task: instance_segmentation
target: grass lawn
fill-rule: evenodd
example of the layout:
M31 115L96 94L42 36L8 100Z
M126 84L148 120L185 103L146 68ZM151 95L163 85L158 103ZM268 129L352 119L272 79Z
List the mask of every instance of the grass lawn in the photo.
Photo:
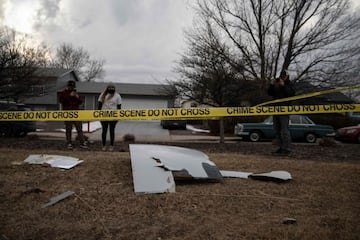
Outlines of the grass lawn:
M221 183L193 182L179 182L176 186L176 193L168 194L135 195L133 191L132 171L129 152L38 150L0 148L0 239L88 239L180 239L309 239L313 240L334 239L360 239L360 218L360 164L356 162L322 161L301 160L293 158L233 153L223 153L205 152L219 169L250 172L266 172L274 170L284 170L291 173L293 180L283 184L246 179L226 179ZM23 160L30 154L55 154L80 158L85 161L71 170L63 170L47 166L22 164ZM50 207L40 208L51 198L66 191L75 191L74 195ZM287 217L297 219L295 224L284 224L283 220Z

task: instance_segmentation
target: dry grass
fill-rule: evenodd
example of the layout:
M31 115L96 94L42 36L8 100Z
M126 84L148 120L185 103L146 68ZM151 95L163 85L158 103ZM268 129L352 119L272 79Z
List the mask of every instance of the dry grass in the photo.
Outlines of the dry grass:
M360 214L360 165L355 162L326 162L297 160L293 158L278 158L270 156L244 155L237 153L208 153L209 158L217 164L220 169L256 172L276 170L286 170L292 174L293 180L285 184L242 179L227 179L222 183L206 183L188 182L178 183L175 194L135 195L133 191L130 157L128 152L121 153L76 151L72 152L55 150L27 150L0 148L0 239L312 239L359 239L360 231L358 218ZM86 160L80 165L68 171L36 165L17 165L13 163L21 162L30 154L41 153L71 156ZM50 198L69 190L75 191L74 195L57 204L47 208L41 208ZM297 220L296 224L286 225L281 222L286 217L291 217Z

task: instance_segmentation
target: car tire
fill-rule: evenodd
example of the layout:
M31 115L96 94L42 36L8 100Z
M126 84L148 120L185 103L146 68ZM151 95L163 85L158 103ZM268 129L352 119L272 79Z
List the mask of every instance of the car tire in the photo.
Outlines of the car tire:
M307 133L305 136L305 141L308 143L315 143L317 139L317 136L313 133Z
M249 136L249 140L252 142L259 142L261 139L262 135L260 131L254 131L250 133Z
M359 143L360 145L360 134L358 134L356 140L357 138L357 143Z

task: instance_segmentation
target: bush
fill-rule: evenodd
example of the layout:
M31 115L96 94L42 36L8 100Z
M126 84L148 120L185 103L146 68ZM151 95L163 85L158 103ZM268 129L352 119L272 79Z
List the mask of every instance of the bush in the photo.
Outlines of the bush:
M135 136L132 134L125 134L123 137L123 141L126 142L134 142L135 140Z

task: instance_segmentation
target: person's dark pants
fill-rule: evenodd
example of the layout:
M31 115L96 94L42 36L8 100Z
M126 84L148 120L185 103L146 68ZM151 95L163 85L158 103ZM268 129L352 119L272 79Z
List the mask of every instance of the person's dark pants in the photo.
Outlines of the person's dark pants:
M281 149L290 150L291 138L291 136L289 130L289 115L276 115L274 116L273 117L273 128L275 132L275 135L277 142L278 145Z
M82 122L76 121L65 121L66 138L67 144L71 144L72 142L72 130L73 126L75 126L78 136L80 143L83 144L85 139L84 136L82 129Z
M101 121L102 129L102 145L105 146L106 144L106 138L108 129L109 127L110 139L110 145L113 146L114 146L115 133L115 129L117 122L118 121Z

